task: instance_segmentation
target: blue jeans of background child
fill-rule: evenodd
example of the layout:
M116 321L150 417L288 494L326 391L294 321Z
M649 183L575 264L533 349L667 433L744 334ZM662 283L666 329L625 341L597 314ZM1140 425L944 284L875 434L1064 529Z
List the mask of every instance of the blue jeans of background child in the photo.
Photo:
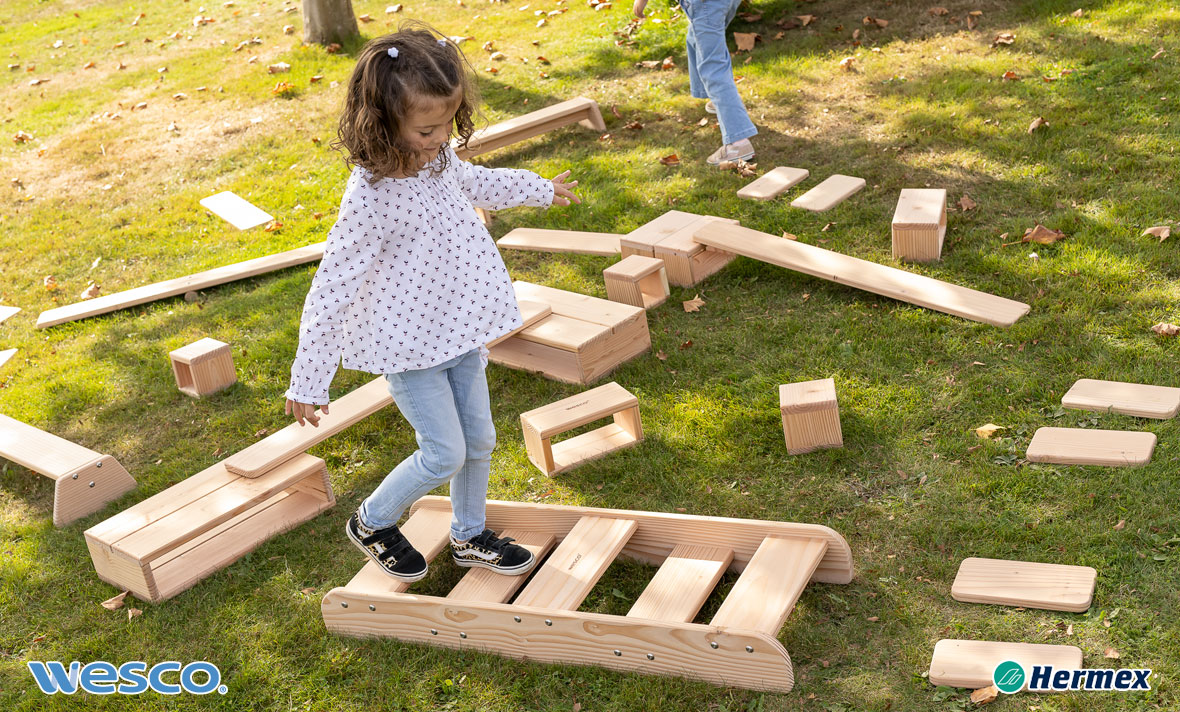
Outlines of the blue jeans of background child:
M437 487L449 481L453 513L451 533L456 540L466 540L481 533L485 525L485 509L491 457L496 441L484 366L476 349L431 368L386 375L392 397L403 415L414 429L419 449L396 466L361 505L359 518L370 528L383 528L393 525L413 502Z
M737 90L725 37L727 27L735 15L741 0L678 0L689 20L686 41L690 90L693 97L711 99L716 109L724 144L730 144L758 133L747 112Z

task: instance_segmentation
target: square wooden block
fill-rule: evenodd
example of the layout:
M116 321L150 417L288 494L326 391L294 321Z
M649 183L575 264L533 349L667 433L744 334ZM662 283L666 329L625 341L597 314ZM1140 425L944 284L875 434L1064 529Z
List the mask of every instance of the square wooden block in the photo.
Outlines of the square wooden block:
M892 222L892 253L894 258L920 262L939 260L946 233L947 221L945 189L902 189Z
M603 271L608 298L613 301L648 309L658 306L665 302L670 293L667 276L663 260L650 257L631 255Z
M817 449L843 447L837 400L833 378L812 381L780 385L780 406L787 449L790 454L803 454Z
M195 397L200 397L220 391L237 382L237 378L232 358L232 349L228 344L212 338L205 338L169 353L178 389L186 394Z

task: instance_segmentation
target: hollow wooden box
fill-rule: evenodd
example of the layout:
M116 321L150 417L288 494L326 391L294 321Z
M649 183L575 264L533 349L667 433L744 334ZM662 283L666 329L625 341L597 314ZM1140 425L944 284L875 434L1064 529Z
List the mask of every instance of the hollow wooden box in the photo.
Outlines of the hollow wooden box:
M224 389L237 382L237 377L234 367L231 347L226 343L210 338L205 338L173 351L169 355L178 389L189 396L198 397L212 394Z

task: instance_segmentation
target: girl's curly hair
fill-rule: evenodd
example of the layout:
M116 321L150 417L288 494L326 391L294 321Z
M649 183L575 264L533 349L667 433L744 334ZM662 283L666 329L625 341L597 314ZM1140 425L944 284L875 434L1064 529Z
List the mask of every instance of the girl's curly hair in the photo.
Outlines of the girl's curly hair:
M362 48L349 82L337 138L330 144L332 148L344 151L346 164L367 169L375 182L385 177L415 175L420 168L414 150L401 139L402 128L411 108L422 99L450 99L458 95L461 101L454 117L454 134L465 147L473 132L478 96L466 59L453 42L440 37L423 23L406 23L395 33L373 39ZM447 167L447 153L440 150L441 170ZM389 48L395 48L395 57L390 55Z

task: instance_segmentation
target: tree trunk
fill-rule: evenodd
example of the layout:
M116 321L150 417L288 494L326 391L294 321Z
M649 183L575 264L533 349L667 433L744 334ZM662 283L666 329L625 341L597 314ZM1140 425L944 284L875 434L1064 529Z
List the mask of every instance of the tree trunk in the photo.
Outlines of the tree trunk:
M302 0L304 27L303 39L307 43L326 45L334 43L342 45L359 35L357 23L350 0Z

